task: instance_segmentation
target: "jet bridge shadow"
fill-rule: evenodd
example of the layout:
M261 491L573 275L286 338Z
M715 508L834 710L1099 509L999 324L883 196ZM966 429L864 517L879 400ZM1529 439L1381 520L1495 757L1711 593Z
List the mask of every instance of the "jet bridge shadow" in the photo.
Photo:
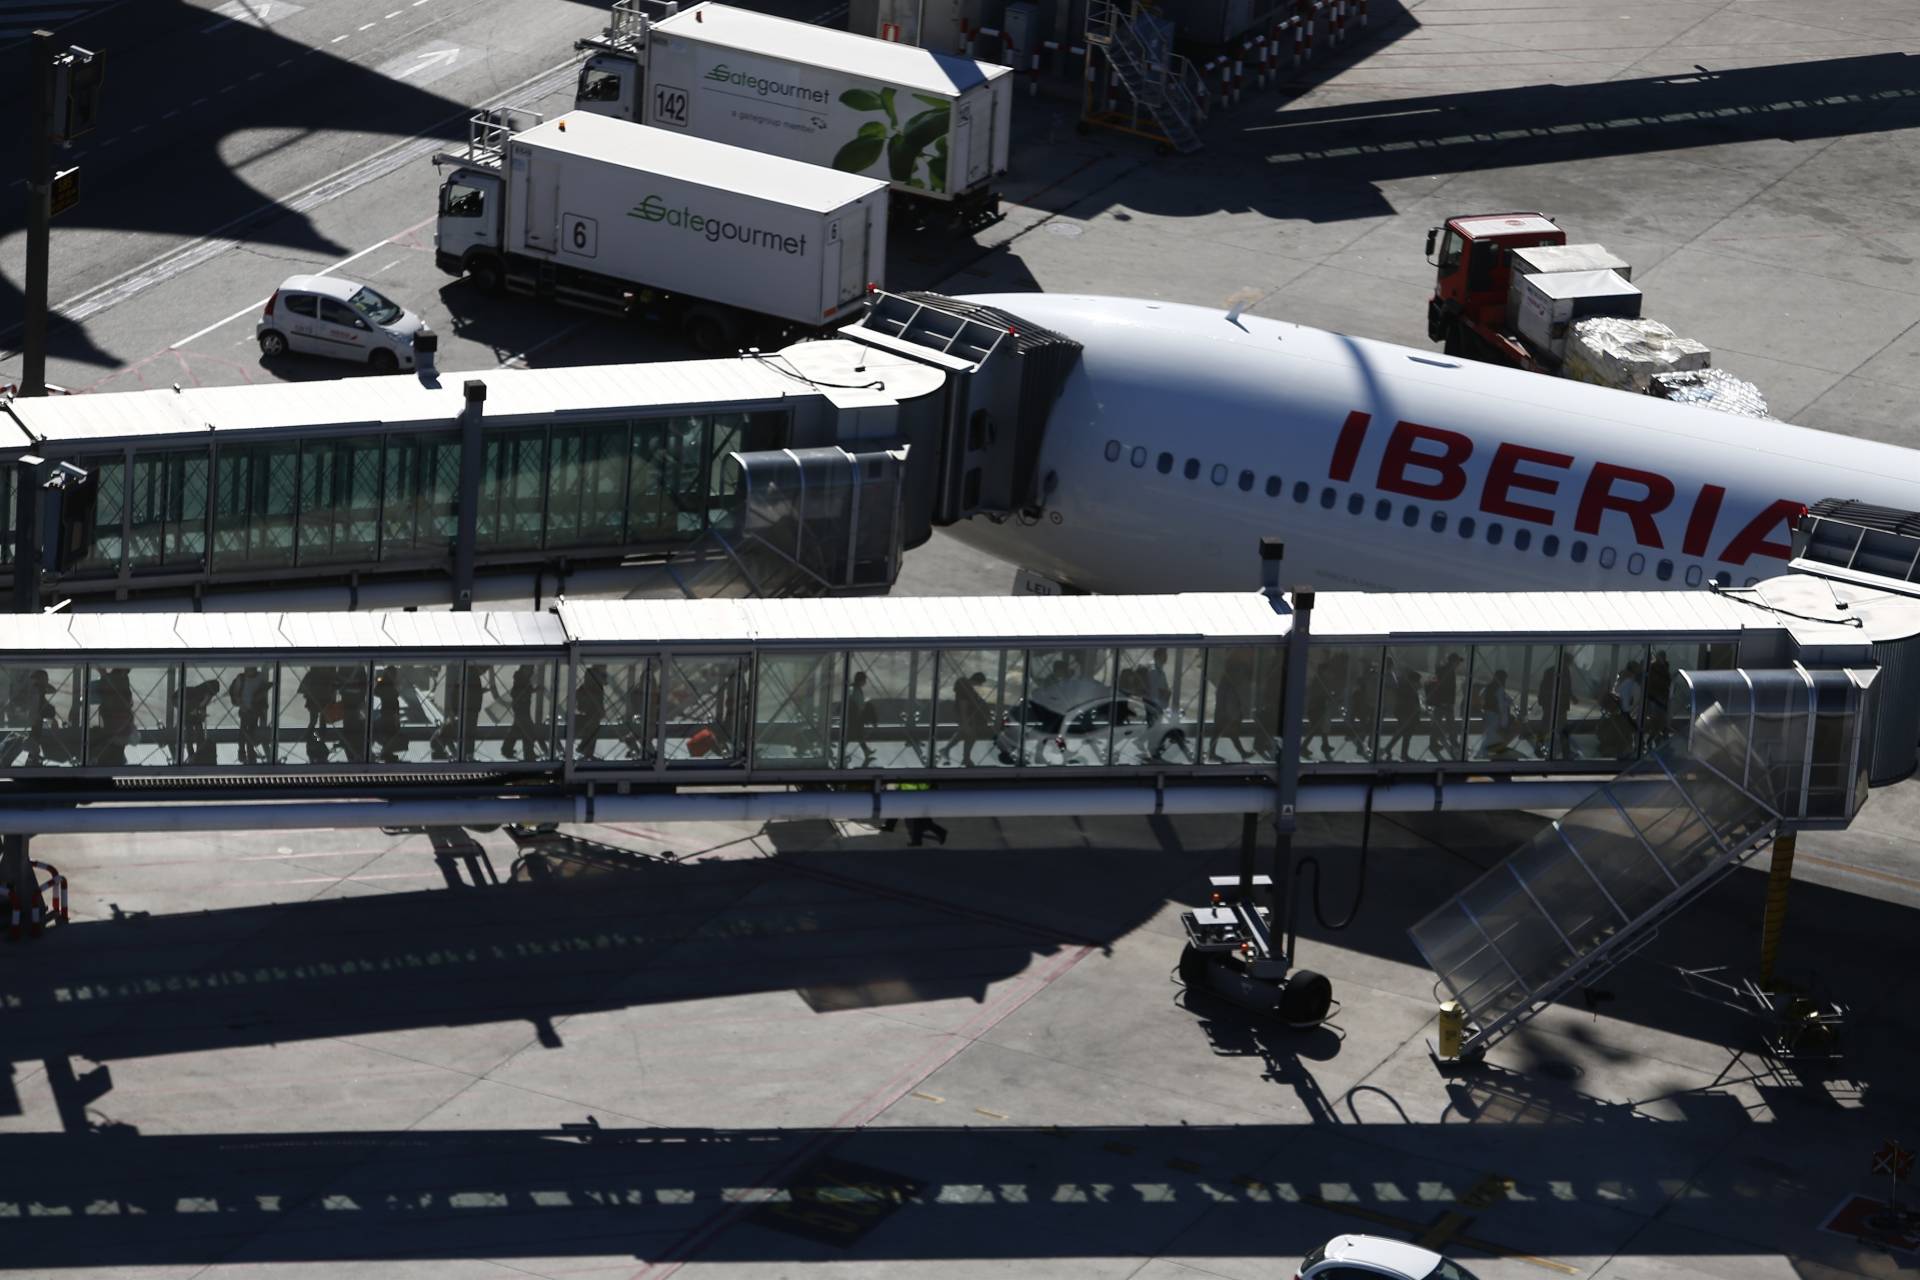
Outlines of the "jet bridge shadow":
M1208 126L1207 146L1185 181L1127 183L1127 204L1149 213L1176 216L1238 210L1321 223L1385 215L1396 211L1380 185L1417 177L1692 150L1771 139L1797 141L1906 130L1920 124L1920 54L1890 53L1585 84L1550 84L1296 107L1290 104L1310 85L1290 82L1286 97L1262 111L1240 109Z
M323 44L312 48L279 34L278 27L218 22L207 10L172 0L120 8L61 28L56 43L103 49L109 68L98 128L53 156L56 168L79 163L85 185L80 203L54 220L54 306L62 301L61 275L76 266L76 233L102 231L167 238L169 250L181 241L205 237L235 240L250 254L287 257L289 273L302 261L334 258L354 251L319 230L301 196L266 196L246 171L320 135L465 140L471 104L438 95L379 66L357 64ZM56 312L49 330L50 357L109 367L146 352L112 352L96 344L83 321L71 322ZM28 47L0 50L0 106L24 123L31 80ZM17 351L24 302L19 279L0 279L0 348ZM23 129L0 134L0 171L14 176L27 171ZM0 200L0 239L25 230L20 199ZM381 142L365 143L361 167L378 171ZM437 28L422 15L417 46L433 49ZM223 154L244 145L242 134L264 138L236 161ZM426 153L403 162L427 165ZM434 210L423 204L417 216L428 219Z

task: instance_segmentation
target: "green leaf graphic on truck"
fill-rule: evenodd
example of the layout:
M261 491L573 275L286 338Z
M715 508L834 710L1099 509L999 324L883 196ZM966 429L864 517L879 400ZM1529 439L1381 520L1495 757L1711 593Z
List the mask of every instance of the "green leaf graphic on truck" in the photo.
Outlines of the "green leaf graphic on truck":
M950 123L950 104L946 99L920 94L909 95L926 108L901 123L894 88L848 89L839 96L841 104L861 113L883 113L887 119L864 122L854 137L840 148L831 165L837 170L862 174L885 157L890 180L914 188L935 191L947 190L947 140Z

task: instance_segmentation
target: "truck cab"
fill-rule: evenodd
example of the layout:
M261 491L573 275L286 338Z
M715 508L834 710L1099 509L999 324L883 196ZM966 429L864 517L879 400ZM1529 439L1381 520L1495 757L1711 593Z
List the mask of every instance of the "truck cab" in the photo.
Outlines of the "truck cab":
M604 50L591 55L582 66L576 88L575 109L627 121L639 121L644 71L634 53L615 50Z
M1454 217L1443 226L1428 229L1425 257L1436 269L1435 291L1429 301L1428 326L1430 340L1444 343L1448 354L1513 361L1481 352L1483 348L1502 349L1501 332L1506 316L1511 280L1511 254L1514 250L1566 243L1566 233L1538 211Z
M441 185L435 233L435 263L442 271L455 276L470 275L483 290L491 292L500 288L503 281L501 252L505 186L498 170L464 166L454 170Z

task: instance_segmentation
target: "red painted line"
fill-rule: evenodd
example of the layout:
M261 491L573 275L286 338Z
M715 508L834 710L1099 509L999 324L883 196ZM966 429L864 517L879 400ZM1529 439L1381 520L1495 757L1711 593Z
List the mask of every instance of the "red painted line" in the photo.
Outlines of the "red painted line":
M1061 954L1036 978L1023 977L956 1031L946 1035L943 1043L884 1082L793 1155L746 1189L775 1188L805 1165L871 1121L1062 976L1093 950L1094 946L1079 946ZM632 1280L667 1280L722 1232L759 1206L757 1202L735 1202L722 1208L665 1252L664 1257L633 1274Z

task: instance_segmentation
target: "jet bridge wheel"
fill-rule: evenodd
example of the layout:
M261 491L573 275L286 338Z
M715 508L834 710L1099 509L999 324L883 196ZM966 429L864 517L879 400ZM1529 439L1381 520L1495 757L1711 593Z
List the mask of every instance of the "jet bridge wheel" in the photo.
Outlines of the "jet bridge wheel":
M1298 969L1288 975L1277 1010L1280 1020L1289 1028L1306 1029L1320 1025L1329 1015L1332 1005L1331 984L1326 977L1314 971Z
M1185 945L1179 958L1177 970L1180 981L1189 991L1202 992L1207 991L1207 971L1209 962L1206 954L1190 943Z

